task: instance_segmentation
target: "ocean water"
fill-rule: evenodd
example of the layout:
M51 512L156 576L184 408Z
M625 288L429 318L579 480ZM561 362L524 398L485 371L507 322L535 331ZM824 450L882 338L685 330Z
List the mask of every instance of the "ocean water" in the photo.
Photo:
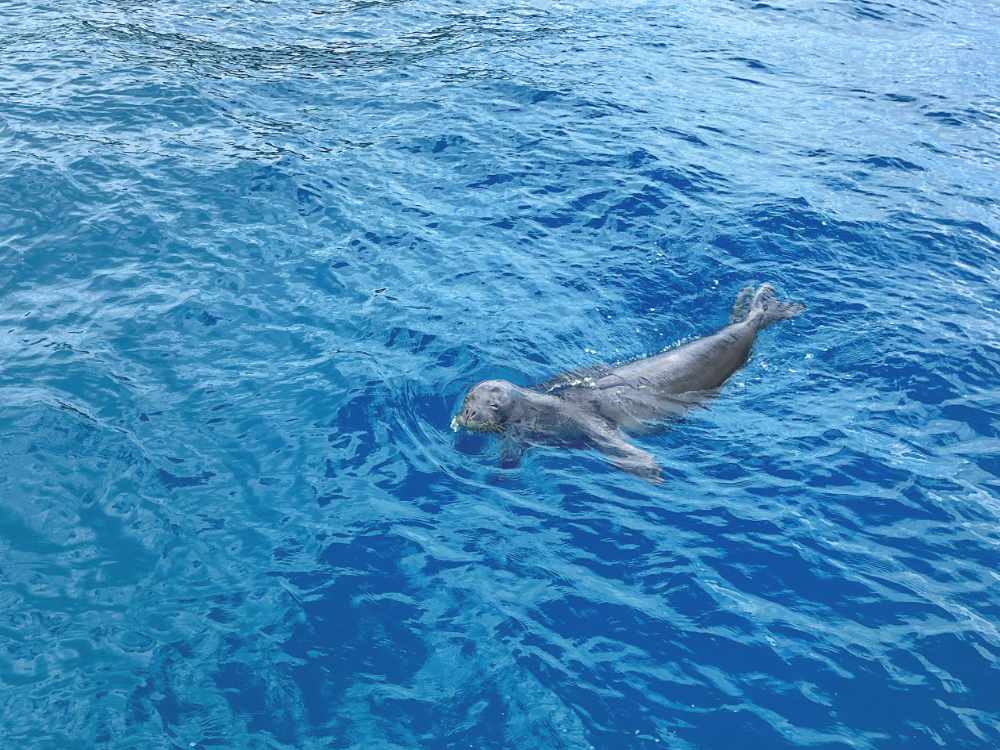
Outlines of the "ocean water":
M695 0L686 3L408 2L2 2L0 17L0 747L27 750L546 748L729 749L997 748L1000 744L1000 6L990 0ZM754 357L708 408L642 443L665 468L659 487L614 470L594 453L533 449L518 469L502 468L492 439L452 434L448 424L469 385L494 376L529 385L565 370L642 356L722 326L738 288L766 280L809 310L761 335Z

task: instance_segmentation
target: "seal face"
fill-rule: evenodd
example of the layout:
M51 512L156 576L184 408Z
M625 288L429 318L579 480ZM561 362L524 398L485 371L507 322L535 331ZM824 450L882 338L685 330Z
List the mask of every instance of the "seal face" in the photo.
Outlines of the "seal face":
M451 427L455 431L463 427L469 430L479 432L502 432L509 418L515 398L516 386L508 381L500 380L488 380L478 384L469 391L464 400L461 412L452 420Z
M627 441L626 434L642 434L658 428L714 395L719 387L748 360L758 332L776 322L796 316L805 308L800 304L779 301L772 286L765 283L755 290L749 286L740 292L733 307L729 325L711 334L651 357L636 360L619 366L600 368L600 376L580 378L569 375L560 376L555 387L522 388L505 380L488 380L475 385L465 397L461 411L452 419L451 428L503 434L509 456L519 456L525 445L538 444L567 447L589 447L598 449L617 467L654 482L660 481L660 469L650 454Z

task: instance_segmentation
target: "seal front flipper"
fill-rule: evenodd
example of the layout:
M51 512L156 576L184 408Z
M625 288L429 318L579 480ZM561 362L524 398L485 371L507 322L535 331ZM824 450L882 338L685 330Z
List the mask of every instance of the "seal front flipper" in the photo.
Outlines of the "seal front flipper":
M609 460L614 466L653 483L658 484L662 482L661 470L650 453L626 441L620 432L608 429L592 434L593 445L607 456Z
M501 442L501 452L500 463L501 467L510 469L518 467L522 460L526 447L524 444L510 437L506 437Z

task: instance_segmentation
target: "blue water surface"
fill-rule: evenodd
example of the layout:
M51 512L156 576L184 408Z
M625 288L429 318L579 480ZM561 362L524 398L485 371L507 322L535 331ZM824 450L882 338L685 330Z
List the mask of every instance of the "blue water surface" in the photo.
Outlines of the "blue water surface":
M693 0L689 2L128 2L0 2L0 747L37 750L533 748L824 749L1000 748L1000 6L991 0ZM753 360L708 408L641 444L664 466L659 487L615 470L594 453L535 449L518 469L502 468L494 440L452 434L448 424L468 386L491 376L531 385L564 370L640 357L723 325L738 288L769 280L808 312L761 335Z

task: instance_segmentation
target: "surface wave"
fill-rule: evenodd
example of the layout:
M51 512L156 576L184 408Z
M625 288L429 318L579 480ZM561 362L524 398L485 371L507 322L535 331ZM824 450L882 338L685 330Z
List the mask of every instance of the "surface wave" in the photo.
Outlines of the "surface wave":
M998 671L1000 284L996 168L1000 155L1000 18L992 4L852 1L562 5L365 2L247 4L167 2L6 6L0 95L0 651L0 745L34 750L264 748L991 748L1000 745ZM739 287L766 280L809 307L804 316L765 332L751 361L708 408L643 443L664 467L665 484L649 487L586 452L530 451L519 469L502 469L497 443L448 429L467 387L486 377L538 384L561 372L640 357L721 326Z

